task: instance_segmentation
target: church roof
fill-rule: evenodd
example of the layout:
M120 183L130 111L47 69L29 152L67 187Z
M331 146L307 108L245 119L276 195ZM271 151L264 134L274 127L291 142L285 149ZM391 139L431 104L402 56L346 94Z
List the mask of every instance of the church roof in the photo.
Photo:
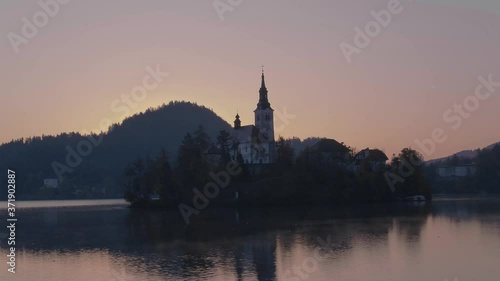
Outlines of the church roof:
M258 139L259 134L259 130L256 126L252 125L248 125L244 126L239 127L241 128L235 129L233 130L234 134L234 136L239 143L245 143Z

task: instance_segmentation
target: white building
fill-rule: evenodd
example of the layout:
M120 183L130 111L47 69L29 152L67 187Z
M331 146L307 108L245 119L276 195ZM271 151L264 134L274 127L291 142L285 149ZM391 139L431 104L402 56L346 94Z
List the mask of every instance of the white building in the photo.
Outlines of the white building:
M254 111L255 125L251 125L241 126L240 116L237 113L234 123L233 137L236 142L236 149L232 151L231 156L235 161L240 153L245 164L266 164L273 163L275 159L275 143L274 132L273 111L268 100L268 92L265 84L264 73L262 73L261 87L259 91L259 100L257 107Z
M472 176L476 174L477 170L476 166L472 164L464 164L462 165L448 166L444 166L438 167L438 175L443 178L454 177L465 177Z

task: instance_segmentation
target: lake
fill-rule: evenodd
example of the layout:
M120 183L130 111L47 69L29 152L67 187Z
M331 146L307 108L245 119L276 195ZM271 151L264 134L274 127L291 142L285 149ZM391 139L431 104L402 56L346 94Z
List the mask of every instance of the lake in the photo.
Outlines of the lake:
M0 280L47 281L58 280L89 281L202 280L298 280L429 281L498 281L500 277L500 199L455 199L437 198L430 204L357 205L328 208L274 208L245 210L225 209L205 209L187 226L177 210L130 210L123 200L18 202L16 232L16 274L7 272L6 218L5 201L0 216L3 226L0 231L2 269L0 273Z

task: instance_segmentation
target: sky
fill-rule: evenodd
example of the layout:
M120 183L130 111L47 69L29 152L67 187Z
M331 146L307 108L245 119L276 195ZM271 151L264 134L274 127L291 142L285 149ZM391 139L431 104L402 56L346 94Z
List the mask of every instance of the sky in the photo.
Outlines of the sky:
M333 138L359 150L369 147L383 149L389 156L405 147L418 148L429 160L467 149L475 149L500 141L500 86L494 81L500 81L500 1L406 0L338 0L274 0L176 0L108 1L86 0L42 0L38 1L0 1L0 91L0 143L23 137L75 131L81 132L100 131L100 121L106 118L118 123L125 117L174 100L192 101L210 108L231 124L237 111L243 124L252 124L260 85L261 65L264 65L270 102L275 111L276 136L307 138L312 136ZM139 99L127 104L123 98L142 85L150 70L158 68L165 75ZM374 14L390 15L390 20L380 15L377 23ZM117 107L126 105L127 110L117 111ZM373 28L366 36L366 26ZM353 53L346 55L346 45Z

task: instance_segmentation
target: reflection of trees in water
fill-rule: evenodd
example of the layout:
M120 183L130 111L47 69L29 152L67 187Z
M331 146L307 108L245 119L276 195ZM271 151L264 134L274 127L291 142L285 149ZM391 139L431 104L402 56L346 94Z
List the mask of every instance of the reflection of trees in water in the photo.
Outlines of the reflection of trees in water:
M484 219L485 214L491 215L496 214L500 214L500 199L481 200L475 199L465 198L458 200L443 200L439 201L438 200L439 204L435 204L433 211L433 216L442 216L450 218L450 220L460 221L461 220L472 220L470 219L479 220Z
M395 226L394 230L398 235L402 241L402 245L407 245L407 247L413 251L415 251L419 249L421 234L422 229L427 222L428 218L426 215L425 217L405 218L398 218L394 219L394 226Z
M500 199L497 197L493 197L488 199L463 198L459 200L439 200L439 204L435 204L433 212L433 216L440 219L456 225L468 221L473 221L479 223L481 227L485 232L494 231L498 232L500 229L500 222L498 219L500 216Z
M147 258L151 252L140 250L135 251L133 250L122 254L128 256L123 260L124 266L134 266L134 262L138 256L144 256L147 261L148 267L156 268L160 268L165 275L172 276L176 279L184 279L203 280L219 271L235 275L238 281L249 276L257 280L275 280L276 270L276 246L274 234L260 234L242 237L236 240L185 242L187 241L176 241L165 247L149 249L155 253L156 258L153 259Z
M396 227L407 230L410 235L414 238L418 236L425 221L421 221L420 218L425 218L430 211L429 206L395 205L385 205L378 204L374 205L347 206L340 209L331 210L330 215L333 219L318 221L308 226L303 225L294 232L280 237L280 244L285 251L289 251L297 241L306 246L308 250L313 250L321 246L317 239L325 240L329 237L332 244L332 250L336 249L344 251L352 247L354 243L369 243L371 247L380 246L387 246L389 233ZM404 223L398 226L393 225L393 217L396 214L402 216L412 218L417 217L420 223Z
M276 238L268 235L263 239L255 239L251 240L252 247L253 253L253 261L258 281L268 281L275 280L276 276Z
M326 223L316 224L306 227L298 229L294 232L280 233L280 249L290 256L291 256L296 249L298 244L305 248L306 252L313 253L318 249L322 255L331 255L339 257L360 243L364 244L368 244L372 247L386 247L388 242L388 234L392 227L392 220L389 218L363 218L359 219L340 219L330 220Z
M76 211L58 210L56 214L35 211L30 219L22 222L31 229L29 239L35 240L41 249L61 249L61 243L71 251L78 252L84 247L106 249L113 256L121 256L120 263L126 267L137 267L137 265L153 269L164 275L190 279L202 279L217 270L233 274L241 281L245 277L260 280L274 280L276 276L276 250L279 246L281 251L292 251L300 245L311 251L321 246L317 239L327 240L330 234L334 251L345 252L353 247L357 237L373 237L369 241L382 245L386 244L388 234L392 227L391 215L402 214L406 216L425 216L425 210L380 205L333 208L256 209L252 210L218 209L219 210L206 209L187 227L178 212L169 210L133 210L129 209L90 211ZM403 224L397 226L414 236L418 234L422 224ZM56 236L60 241L53 241Z
M89 211L84 208L41 208L37 209L24 209L18 213L19 222L21 222L16 234L19 241L23 241L23 245L28 250L65 250L103 248L113 247L117 244L123 243L123 237L126 233L123 227L123 221L126 215L122 210L114 210L110 208L93 208Z
M397 205L397 216L395 216L391 219L393 228L392 231L399 239L401 246L405 246L409 250L414 253L419 250L422 231L427 221L429 216L432 212L432 205L426 204L403 203Z
M227 220L220 221L209 215L210 219L202 219L191 226L182 228L174 227L175 233L164 224L162 232L164 240L181 239L191 243L202 242L214 245L211 249L212 255L204 254L204 250L197 249L187 252L185 244L171 256L171 260L180 255L197 255L202 259L213 261L213 255L216 251L219 259L230 261L232 265L225 264L223 269L234 273L238 281L249 275L258 280L274 280L276 273L276 247L286 255L292 253L298 245L303 246L308 251L313 251L319 247L318 237L326 241L329 235L334 247L324 250L342 253L361 242L377 248L388 248L389 233L396 233L401 245L412 252L418 251L422 230L425 226L428 217L433 214L453 218L466 218L474 214L491 211L491 207L482 208L480 203L464 206L459 203L448 205L435 204L437 206L427 205L401 204L386 206L364 206L325 210L300 210L269 212L269 210L260 210L245 212L240 212L238 216L234 215L234 211L226 213ZM207 267L222 267L220 263L197 262L193 263L179 263L174 266L162 265L163 268L170 268L168 271L176 276L183 276L190 272L205 272ZM144 240L151 243L151 236ZM276 235L279 244L275 245ZM267 236L266 233L276 233Z
M158 266L168 274L180 278L193 278L197 279L204 278L203 274L216 269L222 269L228 272L233 272L239 280L248 275L254 276L258 280L275 280L276 262L275 263L276 239L272 232L258 231L261 226L250 224L254 217L250 216L242 220L235 214L236 210L226 210L221 215L217 209L217 214L210 212L205 216L186 227L183 221L172 218L172 212L138 212L132 211L126 220L129 232L128 239L132 245L136 244L142 248L147 245L162 256L162 262Z

